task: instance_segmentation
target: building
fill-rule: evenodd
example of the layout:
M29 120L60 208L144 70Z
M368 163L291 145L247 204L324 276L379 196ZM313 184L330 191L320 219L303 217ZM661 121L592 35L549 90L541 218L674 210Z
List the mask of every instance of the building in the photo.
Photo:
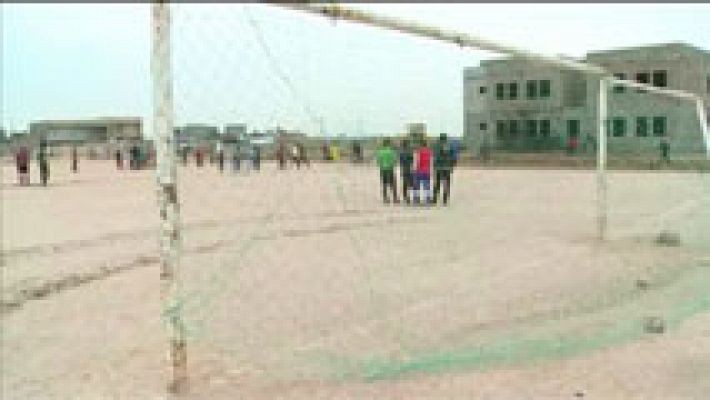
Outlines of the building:
M524 60L513 58L483 61L478 67L464 69L464 136L468 145L477 153L484 144L499 150L516 151L539 151L563 149L571 137L577 137L583 150L591 153L596 145L599 81L580 73L544 65ZM675 154L704 152L704 144L695 104L654 94L614 87L608 93L609 139L609 153L642 154L657 153L661 137L667 137ZM617 77L695 93L704 97L706 109L710 103L710 52L680 43L663 44L605 51L591 52L581 61L602 66Z
M112 118L103 118L79 120L44 120L30 123L28 141L32 144L36 144L42 139L47 140L51 146L72 145L91 145L138 141L142 141L142 124L141 119L136 117Z
M178 146L182 147L193 148L200 146L207 146L211 148L220 139L219 129L215 126L200 124L187 124L183 126L174 128L174 133Z
M418 123L410 123L406 124L405 128L408 136L415 138L421 138L426 137L427 133L427 128L426 123L416 122Z

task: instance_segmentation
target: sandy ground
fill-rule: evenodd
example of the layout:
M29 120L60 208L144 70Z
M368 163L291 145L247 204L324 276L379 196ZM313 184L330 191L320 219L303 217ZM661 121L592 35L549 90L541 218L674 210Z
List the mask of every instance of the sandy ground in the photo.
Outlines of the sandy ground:
M452 202L447 208L414 208L381 204L377 173L371 166L316 165L310 170L279 171L268 162L259 173L220 173L214 168L179 168L183 239L181 264L185 321L189 340L190 391L184 398L205 399L707 399L710 387L710 177L694 173L612 173L609 186L609 240L595 240L595 174L588 171L489 170L461 169L454 174ZM10 164L3 167L2 206L2 399L164 399L167 367L163 307L159 300L158 217L154 171L117 171L109 161L82 161L78 175L70 173L66 162L54 161L50 187L18 187ZM656 246L654 236L663 229L680 234L681 246ZM663 317L666 332L657 335L643 330L646 317Z

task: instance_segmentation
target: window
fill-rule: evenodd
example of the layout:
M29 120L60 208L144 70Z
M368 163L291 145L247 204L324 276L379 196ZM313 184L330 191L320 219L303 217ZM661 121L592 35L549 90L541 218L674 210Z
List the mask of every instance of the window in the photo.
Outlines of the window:
M647 137L648 135L648 118L644 117L637 117L636 120L636 136L639 137Z
M667 87L667 71L663 70L659 70L657 71L653 71L652 79L653 83L653 86L660 87Z
M526 95L528 99L535 99L537 96L537 81L533 80L528 80L526 86Z
M497 83L496 86L496 96L498 100L503 100L505 97L505 87L503 83Z
M580 131L580 121L578 120L567 120L567 132L569 137L573 137L575 138L579 137Z
M509 123L509 135L511 138L515 138L518 136L519 132L519 125L517 120L511 120L507 123Z
M667 122L665 117L653 117L653 135L657 137L662 137L667 135Z
M496 135L499 140L501 140L505 138L505 122L503 121L497 121L496 124Z
M526 128L525 129L528 137L533 137L537 136L537 131L538 125L536 120L527 120L525 124Z
M625 92L625 87L620 85L614 85L613 90L614 93L621 93ZM624 80L626 79L626 75L623 73L615 73L614 76L617 79Z
M650 82L650 74L647 72L640 72L636 74L636 81L639 83L649 84ZM644 90L642 89L637 89L637 92L644 92Z
M541 80L539 83L539 96L542 98L546 98L550 97L551 91L551 84L550 80Z
M482 131L487 130L487 123L483 122L479 124L479 129Z
M485 86L480 86L479 89L479 94L485 94L487 91L487 87Z
M541 120L539 123L539 128L540 134L541 136L546 138L550 136L551 127L550 122L550 120Z
M612 135L615 137L621 137L625 136L626 132L626 120L623 118L613 118L612 121Z
M513 82L509 83L509 98L512 99L517 99L518 95L518 86L516 82Z

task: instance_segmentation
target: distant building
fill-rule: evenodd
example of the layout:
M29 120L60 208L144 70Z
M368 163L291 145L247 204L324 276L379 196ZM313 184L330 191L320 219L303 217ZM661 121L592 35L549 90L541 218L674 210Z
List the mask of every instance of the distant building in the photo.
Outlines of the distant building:
M597 141L597 101L599 81L580 73L542 65L526 60L509 58L481 62L479 67L464 69L464 136L467 144L477 151L483 143L501 150L524 151L538 151L562 149L571 137L577 137L583 150L592 151ZM610 153L629 153L644 154L657 153L660 139L667 136L675 154L703 152L704 144L695 104L649 93L615 87L608 93L608 141ZM680 43L672 43L604 51L590 52L583 61L602 66L619 78L695 93L704 98L706 108L710 106L710 52Z
M32 145L43 139L47 140L51 145L78 144L104 144L121 142L142 141L142 127L141 118L104 118L77 120L44 120L30 123L28 139Z
M427 128L426 123L408 123L405 128L408 136L412 138L422 138L426 137L427 133Z
M225 125L224 129L223 134L232 137L239 138L243 138L247 133L247 124L230 124L229 125Z
M187 124L181 127L174 127L174 133L178 146L185 147L210 146L214 145L219 139L219 129L215 126L200 124Z

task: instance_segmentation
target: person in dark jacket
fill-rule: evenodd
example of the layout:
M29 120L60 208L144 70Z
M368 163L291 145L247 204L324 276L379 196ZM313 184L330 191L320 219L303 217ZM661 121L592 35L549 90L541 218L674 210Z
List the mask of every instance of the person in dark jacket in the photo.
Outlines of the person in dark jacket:
M438 195L442 182L444 186L443 191L443 204L447 206L450 192L451 173L455 163L455 152L450 142L448 142L446 133L442 133L438 141L434 146L434 163L435 179L433 199L433 203L436 204L438 200Z
M403 139L401 145L399 154L400 172L402 183L402 196L407 204L411 204L410 193L414 188L414 175L413 170L414 154L408 139Z
M78 152L76 146L73 146L71 152L71 169L73 173L77 173L78 171Z
M659 147L660 151L661 161L666 163L667 164L671 163L670 162L670 144L667 138L662 138L660 142L660 146Z
M43 140L40 143L38 154L38 160L40 175L40 181L43 186L47 186L48 181L49 177L49 164L48 155L47 142Z

